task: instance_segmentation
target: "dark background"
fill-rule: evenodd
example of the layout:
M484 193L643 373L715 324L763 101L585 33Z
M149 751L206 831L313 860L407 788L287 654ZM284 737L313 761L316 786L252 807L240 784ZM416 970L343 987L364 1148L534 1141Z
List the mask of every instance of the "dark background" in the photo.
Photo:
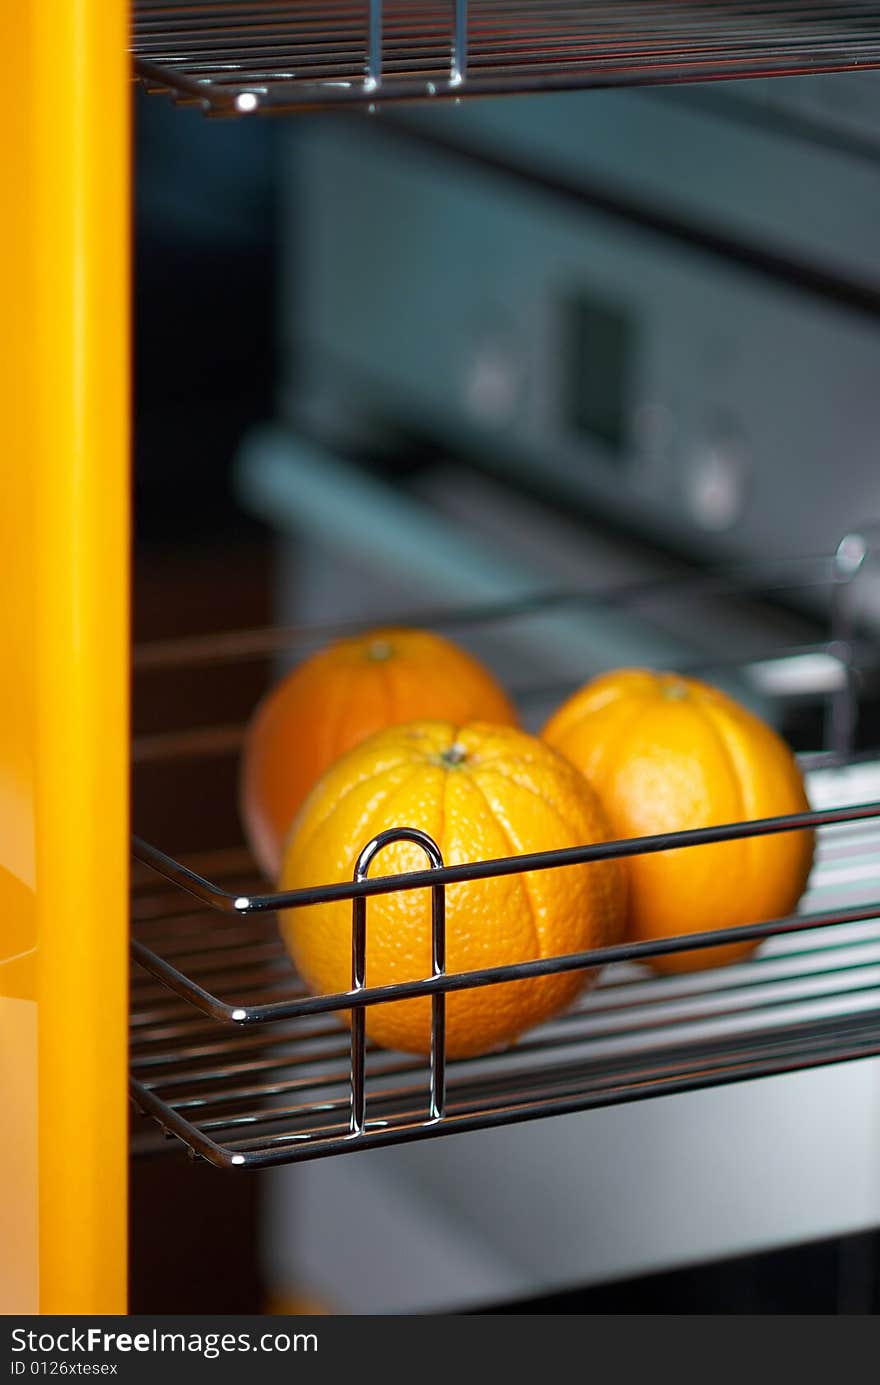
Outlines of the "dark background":
M273 553L270 535L235 507L231 484L232 464L243 430L270 414L275 366L274 288L276 223L272 167L278 127L267 121L214 121L138 91L136 95L134 333L135 364L133 629L135 642L270 623ZM131 1312L261 1312L264 1301L257 1265L258 1180L250 1175L232 1179L203 1163L190 1162L179 1147L159 1155L134 1158L131 1165ZM171 850L197 850L236 842L234 756L189 764L134 764L133 827ZM195 681L177 671L133 678L134 741L155 731L245 720L265 682L265 666L236 664ZM147 1123L135 1114L136 1130Z

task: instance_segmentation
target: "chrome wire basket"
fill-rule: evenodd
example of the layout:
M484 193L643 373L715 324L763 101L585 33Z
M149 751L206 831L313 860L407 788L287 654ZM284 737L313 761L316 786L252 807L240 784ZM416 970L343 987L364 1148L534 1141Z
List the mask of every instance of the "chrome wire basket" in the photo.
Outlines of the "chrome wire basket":
M349 0L260 0L256 3L168 3L164 0L134 0L132 45L136 74L150 90L172 92L178 99L221 114L420 99L614 85L685 82L863 68L880 65L880 12L874 4L783 0L613 0Z
M824 644L785 649L761 668L821 660L826 748L802 757L813 810L790 816L453 865L443 863L437 844L405 823L366 844L348 882L283 893L263 893L248 854L240 847L181 862L137 837L133 842L131 1091L134 1104L193 1152L222 1167L259 1167L418 1140L880 1054L880 762L854 750L860 688L871 667L872 645L857 636L851 598L868 546L851 535L833 557L768 573L713 576L701 584L714 592L829 586L832 630ZM735 840L797 830L817 831L816 861L807 893L796 915L733 928L459 973L446 969L444 891L454 883ZM600 983L569 1012L534 1030L505 1052L447 1062L444 999L452 991L602 966ZM427 886L434 893L432 974L393 986L371 986L365 960L370 897ZM326 996L307 995L280 941L273 912L334 900L352 902L352 977L350 991ZM135 670L252 658L330 633L275 630L151 646L136 651ZM427 1060L380 1050L365 1038L366 1007L419 996L432 999L432 1051ZM527 608L532 614L635 602L644 594L636 587L614 593L556 593L419 621L480 630ZM650 957L749 939L762 941L757 955L728 967L657 977L641 965ZM416 841L426 853L425 869L391 877L370 874L370 862L383 845L399 836ZM202 729L163 743L169 756L235 753L240 737L227 729ZM699 579L680 588L688 601L700 585ZM351 1012L350 1034L340 1025L340 1012ZM151 1147L142 1126L134 1146Z

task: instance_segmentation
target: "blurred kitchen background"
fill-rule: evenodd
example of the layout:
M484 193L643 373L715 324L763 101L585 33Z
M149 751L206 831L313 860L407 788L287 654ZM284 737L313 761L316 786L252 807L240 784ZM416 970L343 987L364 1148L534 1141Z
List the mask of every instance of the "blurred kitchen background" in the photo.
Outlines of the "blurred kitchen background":
M827 651L828 599L795 560L832 553L843 536L880 520L880 76L855 74L650 92L589 93L283 120L212 121L138 92L136 223L135 633L139 642L269 624L375 620L563 590L639 591L624 602L510 619L480 651L518 692L528 724L536 726L563 690L604 667L635 662L701 669L771 716L801 751L821 747L841 666ZM874 1061L240 1178L155 1153L132 1163L132 1311L244 1311L317 1302L334 1312L535 1311L877 1311L880 1280L880 1082ZM169 772L162 737L201 724L239 727L282 662L254 661L188 674L135 669L134 821L138 832L174 852L237 844L236 757L227 744ZM858 745L879 742L872 663L880 622L880 583L870 555L852 590L863 666ZM679 582L724 565L752 565L748 592L702 595ZM171 1253L159 1221L171 1214L182 1229ZM811 659L778 660L777 651L813 643Z

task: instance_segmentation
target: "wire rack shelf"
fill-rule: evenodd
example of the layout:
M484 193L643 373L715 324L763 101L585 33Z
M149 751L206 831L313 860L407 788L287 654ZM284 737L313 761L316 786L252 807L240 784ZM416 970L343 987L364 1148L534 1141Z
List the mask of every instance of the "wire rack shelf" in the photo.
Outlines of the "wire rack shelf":
M147 86L222 115L363 103L629 84L670 83L865 68L880 65L880 8L857 0L701 0L462 0L223 0L134 0L132 42L136 76Z
M221 1167L256 1167L310 1159L632 1101L880 1054L880 759L854 753L857 692L862 672L851 601L870 546L850 534L832 557L799 565L704 579L702 589L713 592L831 585L832 629L821 651L841 677L821 683L829 747L803 759L813 808L807 813L493 860L446 865L431 839L405 825L366 844L349 881L286 893L266 893L245 850L236 849L180 862L139 837L133 841L131 1091L135 1105L196 1154ZM709 844L804 829L816 831L816 859L808 891L796 915L708 933L528 961L460 974L449 972L445 957L445 889L452 884L673 849L699 850ZM529 1033L512 1048L483 1057L446 1062L445 998L451 991L600 966L600 982L569 1012ZM379 894L412 888L432 889L434 938L432 974L392 986L374 986L365 971L368 900ZM276 911L342 899L352 902L352 989L336 995L307 995L292 968L273 917ZM316 631L255 631L136 650L135 670L175 669L182 663L205 668L314 640ZM415 996L432 998L432 1052L424 1059L377 1049L364 1036L366 1007ZM614 600L621 606L645 598L635 586L612 594L539 594L514 602L460 612L441 623L471 626L554 609ZM759 938L759 952L733 966L658 977L643 965L651 956ZM371 875L370 863L384 844L403 835L425 850L425 868L396 876ZM237 749L238 737L199 735L149 752L202 756L206 737L221 754ZM141 1128L135 1144L150 1145ZM815 660L815 645L801 653Z

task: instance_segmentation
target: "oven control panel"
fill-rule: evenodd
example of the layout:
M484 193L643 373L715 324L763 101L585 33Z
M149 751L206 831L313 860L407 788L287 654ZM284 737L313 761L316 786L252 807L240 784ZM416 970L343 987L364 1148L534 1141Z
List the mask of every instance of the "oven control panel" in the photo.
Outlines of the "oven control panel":
M587 94L560 99L520 103L483 103L422 122L417 139L383 131L380 116L353 139L351 125L314 124L296 138L291 157L287 312L290 370L283 384L291 411L316 380L346 408L476 459L484 468L586 515L602 516L692 557L757 559L833 550L843 532L880 513L880 241L880 171L876 162L745 120L723 120L699 99L664 102L635 93ZM880 82L873 85L880 129Z

